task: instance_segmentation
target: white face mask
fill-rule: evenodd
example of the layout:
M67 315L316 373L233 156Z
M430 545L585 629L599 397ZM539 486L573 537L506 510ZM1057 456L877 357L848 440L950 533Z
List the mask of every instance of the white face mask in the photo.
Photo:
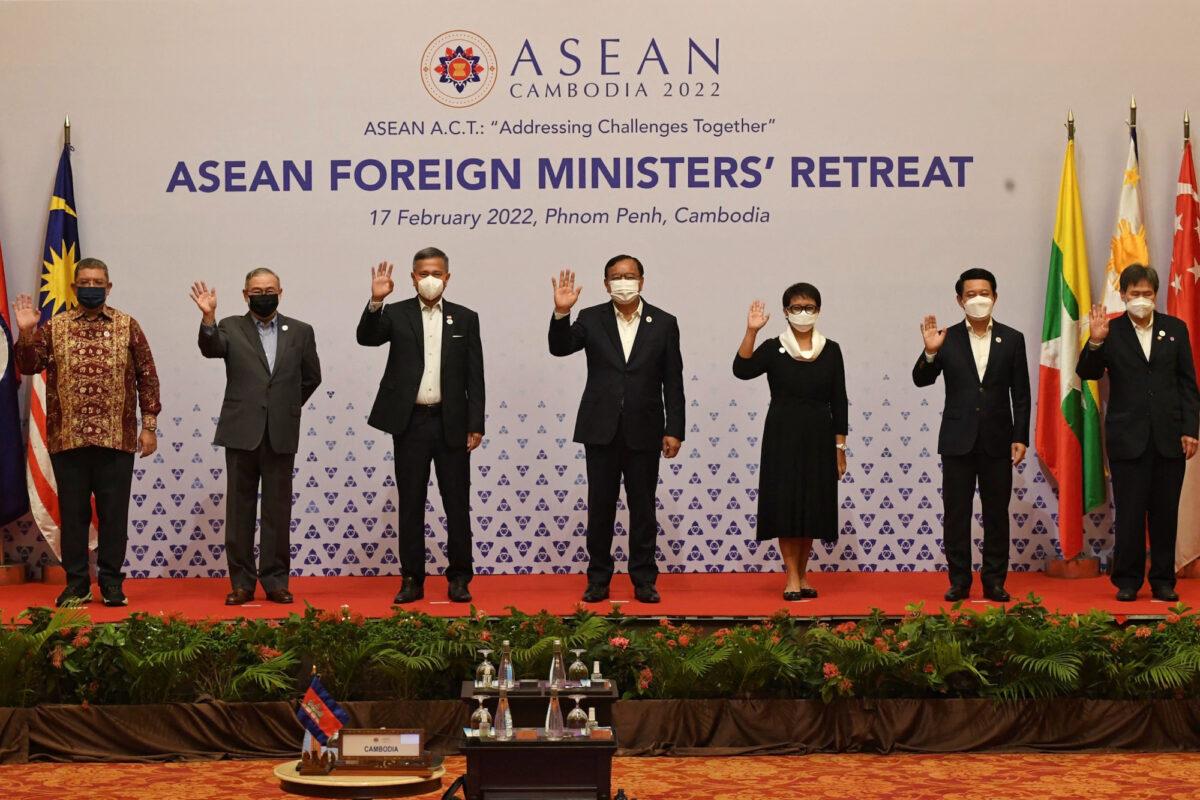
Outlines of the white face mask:
M966 315L973 319L986 319L990 314L993 306L993 302L992 298L984 296L975 296L965 301L963 305Z
M609 282L609 292L611 297L615 300L621 303L628 303L638 298L640 291L638 285L639 281L632 279L617 279Z
M1134 297L1126 301L1126 310L1133 316L1140 319L1149 316L1153 310L1155 306L1154 302L1148 298L1140 297Z
M801 312L796 313L788 313L787 318L792 327L802 332L806 332L810 330L815 326L819 313Z
M417 286L417 291L421 297L431 302L435 300L441 296L444 290L444 280L440 278L432 276L425 276L418 281Z

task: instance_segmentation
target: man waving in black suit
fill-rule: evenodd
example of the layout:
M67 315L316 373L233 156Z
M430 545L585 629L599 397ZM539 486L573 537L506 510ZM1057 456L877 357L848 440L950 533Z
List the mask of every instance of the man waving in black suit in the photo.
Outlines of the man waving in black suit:
M268 599L281 604L294 601L288 589L293 472L302 408L322 380L312 326L277 313L282 294L280 279L266 267L255 269L246 276L243 294L250 312L216 321L216 292L201 281L194 284L190 295L203 314L197 343L204 357L224 359L228 382L213 443L226 448L227 480L225 550L232 589L225 601L227 605L241 605L253 599L256 583L261 583ZM255 566L254 534L259 488L262 494L259 563Z
M655 560L657 531L655 496L660 456L676 457L685 435L685 408L678 324L675 317L641 300L645 269L637 258L621 254L607 261L604 282L612 300L583 310L572 325L569 315L583 288L575 285L575 273L564 269L556 282L553 278L555 311L549 327L549 350L553 356L565 356L585 350L588 372L574 432L574 441L584 444L588 478L587 546L589 558L584 602L597 602L607 598L614 565L611 549L620 484L623 476L630 515L629 571L638 601L656 604L661 599L655 587L658 570Z
M386 369L367 423L392 435L399 505L399 553L403 582L394 602L398 604L413 602L424 597L425 559L424 515L431 461L435 469L447 519L448 599L466 603L472 599L467 587L473 575L472 540L470 524L470 453L481 443L484 430L484 370L478 316L473 310L442 299L450 278L448 255L432 246L414 254L411 278L418 296L384 307L384 299L393 291L392 264L380 263L372 272L372 298L361 317L357 330L357 343L368 346L390 345Z
M1087 380L1099 380L1107 370L1111 384L1104 425L1117 519L1111 578L1120 601L1134 601L1144 580L1147 526L1150 540L1150 568L1148 577L1154 599L1172 602L1179 600L1175 588L1175 553L1179 502L1185 473L1185 461L1196 454L1200 424L1200 401L1186 323L1178 318L1154 312L1159 280L1154 268L1132 264L1120 274L1119 287L1128 312L1110 321L1102 304L1091 309L1089 340L1076 364L1076 375Z
M946 601L967 599L972 581L971 520L974 493L977 483L981 499L984 534L981 575L984 597L1001 603L1011 599L1004 586L1009 560L1009 504L1012 488L1012 469L1024 459L1029 440L1031 397L1024 337L1019 331L993 320L992 312L997 296L995 276L988 270L977 268L964 270L955 285L957 300L967 319L942 330L933 315L925 317L920 328L925 346L913 369L913 382L919 387L932 386L940 372L944 377L946 397L938 443L943 465L943 538L950 580Z

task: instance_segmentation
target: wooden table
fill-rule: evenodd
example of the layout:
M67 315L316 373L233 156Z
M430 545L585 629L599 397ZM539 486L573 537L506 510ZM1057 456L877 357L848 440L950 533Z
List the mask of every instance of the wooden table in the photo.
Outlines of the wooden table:
M298 770L299 760L294 760L277 766L273 773L280 781L281 790L291 794L322 798L353 798L360 800L417 796L441 790L444 767L437 766L431 778L397 775L338 775L336 771L327 775L301 775Z
M617 747L615 737L605 740L578 738L552 741L541 738L534 741L511 739L503 741L468 737L461 747L466 757L466 800L542 800L610 800L612 759Z

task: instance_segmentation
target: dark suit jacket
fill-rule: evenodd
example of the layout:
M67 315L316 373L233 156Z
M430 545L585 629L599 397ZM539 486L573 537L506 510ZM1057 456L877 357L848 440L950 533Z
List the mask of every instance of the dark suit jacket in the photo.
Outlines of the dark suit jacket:
M625 359L616 322L614 306L611 302L583 309L572 325L569 317L550 321L548 338L551 355L566 356L584 349L587 361L587 379L576 421L574 441L586 444L607 444L612 442L623 418L624 439L631 448L642 450L661 449L663 435L669 435L682 441L685 437L685 406L678 323L674 316L643 301L643 311L628 363Z
M312 326L292 318L277 314L277 346L274 372L270 370L252 315L248 311L245 315L226 317L211 329L201 325L198 340L200 350L206 358L224 358L227 380L223 402L214 440L215 445L247 450L258 448L265 430L269 431L271 448L278 453L295 453L298 448L301 408L322 381Z
M423 324L419 297L412 298L388 305L373 314L365 307L357 329L357 343L368 346L390 345L386 368L368 421L370 425L395 435L403 433L408 426L425 368ZM485 399L484 369L478 317L474 311L443 299L441 354L441 416L446 444L465 448L468 433L484 433Z
M1110 321L1110 333L1099 348L1084 347L1076 366L1076 375L1087 380L1099 380L1107 369L1110 381L1105 427L1107 452L1111 459L1122 460L1140 457L1152 441L1163 457L1182 457L1181 436L1196 437L1200 426L1200 398L1186 324L1181 319L1155 312L1153 320L1152 342L1149 360L1145 357L1129 316L1123 315Z
M1030 385L1024 339L1020 332L994 320L987 368L981 382L978 375L965 320L948 328L944 344L930 363L922 352L913 369L913 381L918 388L932 385L940 372L944 377L946 397L938 443L938 453L945 455L963 455L972 452L977 440L986 454L995 457L1010 455L1013 442L1028 445L1031 406Z

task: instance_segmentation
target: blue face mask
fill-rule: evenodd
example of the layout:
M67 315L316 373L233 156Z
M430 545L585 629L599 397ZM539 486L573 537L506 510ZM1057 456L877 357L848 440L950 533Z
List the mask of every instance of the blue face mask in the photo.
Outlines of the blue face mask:
M96 287L88 286L76 288L76 296L79 304L88 309L94 309L99 307L105 303L107 290L103 287Z

